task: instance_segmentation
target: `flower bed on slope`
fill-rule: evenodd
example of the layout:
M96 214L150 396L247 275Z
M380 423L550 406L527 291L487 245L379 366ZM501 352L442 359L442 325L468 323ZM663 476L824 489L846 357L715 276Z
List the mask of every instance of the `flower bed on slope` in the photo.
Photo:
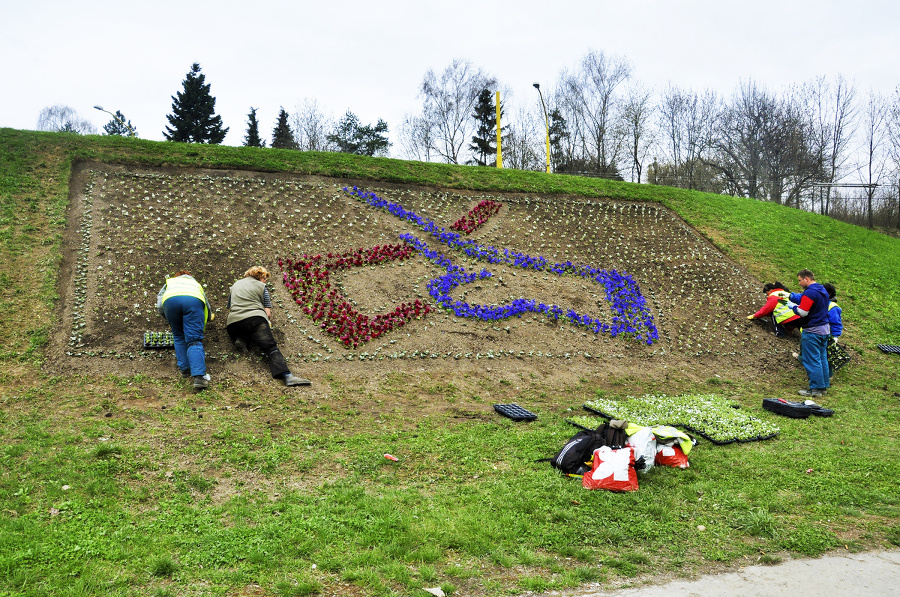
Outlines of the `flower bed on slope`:
M520 316L526 312L543 314L557 320L562 316L568 323L584 327L594 333L608 333L614 337L620 334L631 336L650 345L659 337L651 315L635 281L626 274L585 265L577 265L569 261L550 265L542 256L534 257L508 248L500 250L492 246L484 246L470 240L462 240L459 234L450 232L397 203L380 198L373 192L366 192L354 187L344 191L375 207L385 210L397 217L414 223L434 239L468 257L494 264L500 263L528 270L546 271L562 276L567 274L580 276L603 286L613 313L612 321L608 323L578 312L571 308L565 310L557 305L551 305L524 298L500 305L472 305L452 297L451 292L461 285L490 277L491 273L485 270L477 273L466 272L464 268L436 251L430 250L425 242L410 234L403 234L400 238L414 247L432 262L446 270L447 274L429 281L428 290L438 305L453 312L456 316L476 318L488 321Z
M228 288L251 265L260 264L277 271L277 256L328 258L367 248L404 245L410 257L329 270L329 284L341 297L333 324L343 323L343 334L321 328L330 309L315 321L282 283L272 287L273 326L287 359L309 362L371 361L441 359L481 359L525 359L508 366L533 366L527 361L552 359L554 370L589 376L639 365L649 376L679 367L700 376L736 370L754 375L782 364L790 352L741 316L758 309L759 284L661 206L576 197L458 191L390 185L369 189L408 213L391 214L342 190L347 182L268 173L154 169L136 170L97 164L76 167L66 251L73 258L60 269L61 327L51 341L50 357L93 372L145 371L136 360L169 358L167 351L143 350L142 334L168 329L155 310L154 298L167 275L188 268L204 287L218 317L207 329L205 344L214 369L246 357L234 354L224 326ZM419 301L420 313L363 344L368 330L347 328L363 314L372 319ZM646 344L647 327L634 320L616 321L615 294L626 299L631 289L637 290L659 336ZM503 206L469 237L448 228L484 200ZM410 235L472 277L464 283L400 236ZM610 300L604 281L591 277L603 271L620 273ZM430 221L454 236L440 239L420 226ZM423 305L435 309L422 318ZM592 330L597 321L610 327Z

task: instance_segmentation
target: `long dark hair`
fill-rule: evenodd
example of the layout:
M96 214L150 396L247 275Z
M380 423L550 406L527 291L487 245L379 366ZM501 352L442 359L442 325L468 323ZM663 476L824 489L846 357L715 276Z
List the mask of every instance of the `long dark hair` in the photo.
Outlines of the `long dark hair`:
M787 292L790 292L788 288L782 283L778 281L773 281L775 282L765 284L763 288L763 293L767 294L773 290L783 290Z

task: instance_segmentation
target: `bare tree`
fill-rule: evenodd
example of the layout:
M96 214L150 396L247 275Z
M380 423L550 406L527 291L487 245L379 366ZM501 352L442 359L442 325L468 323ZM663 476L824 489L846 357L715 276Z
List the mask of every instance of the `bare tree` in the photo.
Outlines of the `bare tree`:
M765 178L764 137L771 125L774 103L766 91L751 81L742 85L732 98L732 102L724 111L717 143L718 155L717 164L729 186L729 190L732 194L754 198L764 198L763 183Z
M856 87L838 75L832 86L824 76L802 86L801 99L806 116L810 124L810 143L821 164L823 186L820 195L819 212L824 215L829 214L831 200L832 186L844 177L850 157L849 146L855 132L858 109L855 104Z
M96 134L97 130L95 126L89 121L81 117L74 109L69 106L57 104L53 106L43 108L39 115L37 123L37 130L43 131L62 132L74 132L80 134Z
M886 103L883 96L871 90L868 95L863 114L864 160L859 169L859 176L866 189L868 227L873 228L873 198L884 173L886 160L885 145L887 138L888 112Z
M506 168L541 171L545 170L545 153L546 126L542 108L539 116L523 107L519 107L513 122L503 128L506 132L502 140L503 164Z
M888 106L888 133L890 142L889 147L891 160L893 164L893 172L896 183L897 194L896 227L900 230L900 87L897 87L892 95L891 100Z
M427 115L407 115L399 128L398 137L398 142L404 158L411 160L430 162L433 141L433 133L436 129L435 125L427 121Z
M623 129L623 136L627 141L628 152L631 176L631 182L640 183L642 179L643 165L655 141L655 131L652 125L652 92L638 85L637 85L629 89L621 108L620 122Z
M329 151L333 149L327 138L334 128L334 119L320 108L316 100L307 98L301 104L297 106L296 111L290 116L291 126L296 144L299 149L305 151Z
M618 88L631 77L631 67L624 58L606 55L601 51L590 51L582 60L577 71L571 74L563 72L561 76L560 98L570 130L581 149L581 159L596 173L618 176L618 164L623 145L620 128L616 122L617 112Z
M686 160L683 156L684 150L684 143L682 139L684 135L684 128L683 124L685 117L687 98L684 92L679 88L670 84L663 93L658 108L659 128L662 139L661 147L668 160L676 173L680 170L681 164ZM672 186L681 186L676 184Z
M423 110L421 123L431 126L432 130L426 135L431 141L431 148L447 162L457 164L465 162L462 152L474 136L475 124L472 114L479 94L483 89L496 89L497 80L465 60L455 59L439 76L432 70L427 71L420 88L420 95L424 100Z
M709 171L707 164L714 144L721 105L721 101L714 91L708 90L701 94L670 85L663 94L659 110L659 124L664 142L661 146L665 149L675 179L672 184L686 188L709 190L712 186L711 181L705 180Z
M718 155L715 162L732 193L782 203L799 205L801 195L820 175L820 164L814 152L810 148L807 122L793 97L779 98L750 80L734 94L731 104L725 108L716 144Z

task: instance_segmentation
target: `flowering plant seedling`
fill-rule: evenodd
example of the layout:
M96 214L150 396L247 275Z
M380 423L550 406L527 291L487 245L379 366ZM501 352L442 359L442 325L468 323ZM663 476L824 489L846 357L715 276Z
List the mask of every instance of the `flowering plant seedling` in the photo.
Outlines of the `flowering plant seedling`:
M166 331L162 332L158 331L145 331L143 335L143 344L144 348L174 348L174 343L173 336L171 331Z

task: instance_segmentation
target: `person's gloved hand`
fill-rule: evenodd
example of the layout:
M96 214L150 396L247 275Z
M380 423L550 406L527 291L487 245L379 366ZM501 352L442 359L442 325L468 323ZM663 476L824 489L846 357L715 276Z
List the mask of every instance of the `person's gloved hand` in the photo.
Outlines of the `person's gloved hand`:
M754 315L751 315L747 316L748 321L749 320L751 320L755 319Z
M789 293L785 291L778 291L773 294L779 298L784 299L786 300L790 298L790 293Z

